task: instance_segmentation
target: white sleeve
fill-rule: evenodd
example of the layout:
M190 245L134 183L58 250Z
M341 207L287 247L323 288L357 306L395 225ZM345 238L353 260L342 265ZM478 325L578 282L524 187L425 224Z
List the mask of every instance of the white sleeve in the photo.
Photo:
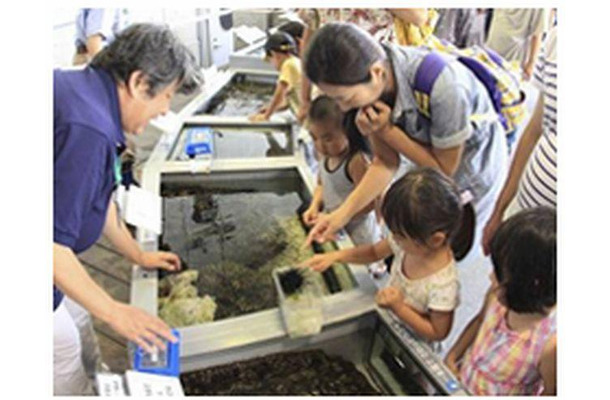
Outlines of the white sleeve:
M459 303L459 282L456 275L456 279L453 279L446 282L438 282L437 284L433 285L430 291L428 299L428 304L427 308L434 311L448 312L456 309Z

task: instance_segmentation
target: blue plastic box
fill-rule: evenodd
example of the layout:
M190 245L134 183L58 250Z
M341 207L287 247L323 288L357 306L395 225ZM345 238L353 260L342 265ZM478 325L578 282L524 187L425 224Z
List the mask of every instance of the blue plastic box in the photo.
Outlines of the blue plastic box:
M172 334L179 340L175 343L163 340L166 345L165 349L158 349L156 358L142 349L141 347L137 346L134 355L133 366L136 371L161 375L178 377L180 372L180 356L179 352L180 340L180 334L176 329L172 329Z
M186 137L185 152L188 157L193 158L199 155L213 155L213 130L209 127L189 127L186 132Z

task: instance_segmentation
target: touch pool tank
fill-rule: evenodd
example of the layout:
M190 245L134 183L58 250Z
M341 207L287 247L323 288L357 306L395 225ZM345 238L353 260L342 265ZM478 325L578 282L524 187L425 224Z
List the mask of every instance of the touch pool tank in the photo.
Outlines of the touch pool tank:
M274 92L274 81L267 77L261 77L243 74L237 74L222 88L201 108L195 113L196 115L207 114L218 116L247 116L257 112L262 107L270 102Z
M160 239L160 248L178 254L187 270L195 270L199 272L190 285L195 287L199 297L209 296L216 304L214 320L230 318L277 307L277 296L272 277L273 268L295 265L315 254L310 248L301 248L307 235L299 217L304 205L309 199L296 171L277 171L216 175L213 180L194 179L188 175L168 175L162 179L161 193L163 198L163 233ZM168 305L175 309L171 301L193 296L193 289L187 289L173 276L161 280L159 286L159 314L175 324L179 319L165 312ZM346 265L338 264L319 276L325 296L354 288L357 284ZM210 317L203 313L202 320L192 320L192 324L204 322ZM328 251L336 248L332 243L317 251Z

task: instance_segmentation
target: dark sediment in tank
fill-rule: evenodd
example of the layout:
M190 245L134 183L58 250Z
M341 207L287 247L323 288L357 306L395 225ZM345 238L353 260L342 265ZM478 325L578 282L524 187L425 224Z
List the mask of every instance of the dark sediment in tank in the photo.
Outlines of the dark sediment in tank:
M381 395L376 389L372 387L365 376L357 370L354 364L336 356L330 356L319 350L296 352L285 352L181 374L180 379L186 394L191 395Z

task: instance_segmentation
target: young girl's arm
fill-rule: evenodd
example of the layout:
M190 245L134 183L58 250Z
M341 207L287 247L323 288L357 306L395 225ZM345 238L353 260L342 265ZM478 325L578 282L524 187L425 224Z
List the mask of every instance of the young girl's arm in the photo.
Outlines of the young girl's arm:
M358 185L364 176L368 168L369 164L365 159L363 154L359 152L352 157L347 167L348 173L355 187ZM375 199L365 207L361 210L355 214L353 218L366 214L373 210L375 206Z
M468 348L472 345L477 335L484 318L490 298L493 294L491 288L487 294L484 304L478 314L473 318L462 332L460 336L447 355L445 359L445 362L456 376L459 371L458 364Z
M367 264L387 258L392 252L389 244L388 239L384 239L374 244L360 246L322 254L317 254L313 257L303 262L301 266L310 267L316 271L321 272L327 269L335 262L345 262L359 264Z
M286 95L289 89L288 83L284 81L278 81L276 86L272 100L268 107L264 108L264 112L260 114L256 114L250 117L251 120L256 121L264 121L269 120L270 116L282 106L286 101Z
M556 360L557 356L556 354L557 350L556 335L554 335L545 345L538 370L541 375L544 382L544 388L543 395L556 395Z
M316 221L323 204L323 189L321 181L318 175L317 185L314 191L311 203L307 210L303 213L303 220L307 226L314 225Z
M454 311L444 312L431 310L429 313L425 314L420 313L404 302L402 292L394 287L390 286L380 290L376 296L377 304L382 307L390 308L399 318L413 329L417 334L426 339L434 341L439 341L447 337L451 328L453 319Z

